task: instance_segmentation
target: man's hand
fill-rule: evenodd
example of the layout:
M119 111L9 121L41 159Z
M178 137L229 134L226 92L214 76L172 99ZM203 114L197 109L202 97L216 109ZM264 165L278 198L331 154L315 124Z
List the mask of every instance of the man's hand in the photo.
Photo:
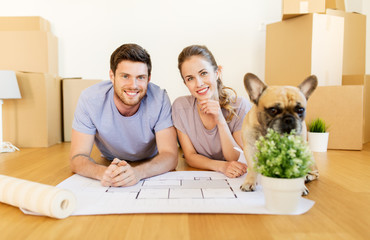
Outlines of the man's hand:
M136 183L140 181L138 174L133 167L130 166L126 161L115 158L112 162L108 167L104 173L101 183L104 186L122 187L135 185Z

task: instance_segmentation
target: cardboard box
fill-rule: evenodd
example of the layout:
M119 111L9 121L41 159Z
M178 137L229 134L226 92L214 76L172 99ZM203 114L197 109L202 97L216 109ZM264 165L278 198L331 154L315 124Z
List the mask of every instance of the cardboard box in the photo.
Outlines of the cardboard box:
M345 11L345 0L326 0L325 6L326 4L326 9L335 9Z
M76 79L62 79L63 105L63 123L64 141L71 141L72 123L73 122L75 109L77 105L79 97L82 91L87 88L102 81L103 80L98 80Z
M327 14L335 16L339 16L344 18L344 37L343 60L343 75L365 75L366 67L365 63L366 57L366 16L361 14L357 13L346 12L338 10L327 9Z
M282 20L286 19L299 16L304 14L313 13L325 13L327 8L336 9L337 9L345 11L345 9L344 0L282 0Z
M326 8L325 7L325 0L309 0L311 1L303 0L282 0L282 20L286 19L299 16L303 14L312 13L325 13Z
M44 73L50 74L54 76L58 76L58 42L56 37L51 32L37 31L0 31L0 69L29 72Z
M3 139L12 143L18 147L48 147L61 141L61 96L60 79L48 74L16 72L16 74L22 98L11 100L4 100L3 109Z
M364 89L364 117L363 136L363 143L365 143L370 142L370 75L344 75L342 81L344 86L345 85L363 85Z
M329 136L328 149L358 150L362 150L363 142L363 85L349 85L347 86L326 86L318 87L309 99L307 106L306 122L307 126L314 119L319 117L326 121L329 126L328 133L329 131Z
M268 85L290 85L297 86L307 77L313 74L318 76L319 86L330 86L341 85L342 74L343 52L344 19L341 17L313 13L267 25L266 34L265 80Z
M50 25L49 21L41 17L35 16L31 16L27 17L0 17L0 31L50 31Z

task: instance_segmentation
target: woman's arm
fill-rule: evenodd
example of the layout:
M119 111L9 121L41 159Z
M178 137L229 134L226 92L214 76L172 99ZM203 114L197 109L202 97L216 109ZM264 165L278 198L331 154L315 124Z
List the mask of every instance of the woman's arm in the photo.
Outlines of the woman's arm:
M231 178L238 177L244 174L247 168L246 165L237 161L228 162L226 161L214 160L197 153L189 137L184 133L177 129L178 139L179 137L180 144L184 153L185 159L188 164L192 167L220 172Z
M233 148L236 147L241 148L242 144L241 133L241 131L234 132L232 135L231 132L226 121L222 114L222 118L217 125L220 136L221 145L223 154L225 159L228 161L238 161L240 154L241 153Z
M232 134L226 121L222 113L220 105L218 101L209 99L199 101L201 106L200 111L210 117L209 119L215 122L219 132L221 145L224 158L228 161L237 161L240 155L239 151L235 150L234 147L238 147L242 146L241 133ZM203 119L202 121L207 121L207 119Z

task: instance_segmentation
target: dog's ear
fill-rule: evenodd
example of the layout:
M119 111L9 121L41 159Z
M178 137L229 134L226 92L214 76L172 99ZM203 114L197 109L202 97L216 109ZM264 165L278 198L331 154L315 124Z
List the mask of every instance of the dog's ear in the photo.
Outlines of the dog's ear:
M257 105L260 97L263 92L267 87L257 76L251 73L247 73L244 77L244 85L247 92L252 102Z
M318 81L316 76L314 75L310 75L312 76L307 77L298 87L303 94L305 95L306 99L310 98L309 97L313 92L316 88L318 84Z

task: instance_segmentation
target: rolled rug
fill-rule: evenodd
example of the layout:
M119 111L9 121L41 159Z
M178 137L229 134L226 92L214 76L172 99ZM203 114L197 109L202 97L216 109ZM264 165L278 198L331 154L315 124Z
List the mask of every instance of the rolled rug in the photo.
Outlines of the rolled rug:
M12 205L38 214L60 219L65 218L72 214L76 207L76 198L72 192L52 186L30 181L2 175L0 175L0 202Z

